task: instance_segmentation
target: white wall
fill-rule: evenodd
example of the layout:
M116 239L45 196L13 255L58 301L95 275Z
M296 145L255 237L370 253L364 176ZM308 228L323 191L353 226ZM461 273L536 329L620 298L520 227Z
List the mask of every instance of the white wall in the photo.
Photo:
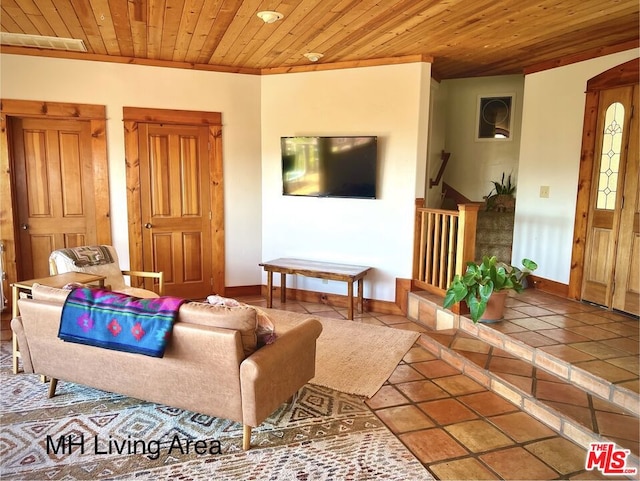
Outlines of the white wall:
M366 277L365 297L393 301L395 297L395 279L411 277L414 200L422 184L426 151L427 115L431 64L415 64L265 76L262 83L262 159L263 257L265 261L279 257L296 257L371 266L375 269ZM378 200L292 197L282 195L280 137L299 135L378 135ZM344 283L331 281L326 285L319 280L297 276L288 286L306 290L343 294L347 291Z
M518 189L514 233L513 258L518 264L523 257L531 258L540 264L536 274L544 278L568 284L569 280L582 134L586 84L589 79L617 65L638 57L639 51L635 49L529 75L525 79ZM539 198L540 186L550 186L550 198Z
M432 208L440 208L442 203L441 195L442 191L442 178L437 185L429 188L429 183L430 179L436 180L439 171L442 164L441 158L446 142L447 97L447 84L432 79L431 84L430 109L429 138L427 174L425 181L426 186L422 197L425 199L425 206Z
M233 74L109 63L2 54L0 58L1 98L95 104L107 106L107 144L109 167L113 245L117 248L124 267L129 262L124 143L122 106L222 112L225 198L226 286L255 285L261 282L259 263L261 246L260 81L259 76Z
M500 181L503 171L507 176L512 173L512 181L517 180L521 133L521 125L524 79L522 75L510 75L464 79L444 80L441 85L446 86L447 99L446 116L446 144L444 149L452 154L443 178L446 183L472 201L482 201L484 196L488 195L493 187L492 181ZM509 140L475 140L478 114L477 109L479 96L499 96L505 94L516 94L512 105L513 127L513 137ZM519 203L519 197L517 191L516 196Z

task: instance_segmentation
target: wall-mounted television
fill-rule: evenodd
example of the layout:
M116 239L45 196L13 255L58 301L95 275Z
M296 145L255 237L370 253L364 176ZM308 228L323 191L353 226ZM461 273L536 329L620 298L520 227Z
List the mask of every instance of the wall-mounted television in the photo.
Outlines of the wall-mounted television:
M377 172L377 136L334 136L330 137L316 136L281 137L283 195L323 197L376 198Z

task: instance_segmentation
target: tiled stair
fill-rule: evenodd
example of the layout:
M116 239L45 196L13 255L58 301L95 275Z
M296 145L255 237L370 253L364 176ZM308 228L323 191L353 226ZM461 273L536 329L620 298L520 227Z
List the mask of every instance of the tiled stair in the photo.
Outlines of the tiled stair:
M611 441L630 452L630 460L637 466L639 461L640 397L637 392L637 366L634 379L627 380L630 371L620 368L621 382L608 380L598 375L599 364L608 355L595 352L593 356L572 347L565 341L586 339L576 333L596 332L579 330L582 324L593 327L602 311L590 306L540 293L519 296L508 301L512 308L506 317L510 320L494 324L475 324L470 320L442 308L442 298L423 292L409 293L408 306L408 318L430 329L428 333L421 336L419 343L432 353L465 373L479 383L512 402L553 429L587 449L590 443ZM633 352L633 343L638 344L638 331L632 322L621 322L619 332L614 335L622 342L628 339ZM591 339L577 345L587 351L595 349L606 350L607 346ZM637 365L637 351L623 357L625 363ZM555 343L539 332L566 337L560 342ZM548 329L565 324L574 324L574 332L563 329ZM574 310L574 319L556 313ZM607 329L617 329L619 324L606 322ZM582 368L580 364L589 368L591 372Z

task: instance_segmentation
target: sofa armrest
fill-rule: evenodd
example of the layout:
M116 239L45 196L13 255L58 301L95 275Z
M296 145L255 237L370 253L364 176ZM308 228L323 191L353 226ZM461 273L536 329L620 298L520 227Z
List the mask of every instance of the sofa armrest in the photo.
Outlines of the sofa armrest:
M34 372L32 360L23 325L21 316L11 320L11 327L13 334L16 336L20 354L20 358L22 359L23 369L25 373L32 373Z
M244 360L240 367L240 375L242 396L243 424L255 427L259 425L283 403L315 376L316 341L322 330L322 325L317 319L307 319L277 338L274 343L263 347Z

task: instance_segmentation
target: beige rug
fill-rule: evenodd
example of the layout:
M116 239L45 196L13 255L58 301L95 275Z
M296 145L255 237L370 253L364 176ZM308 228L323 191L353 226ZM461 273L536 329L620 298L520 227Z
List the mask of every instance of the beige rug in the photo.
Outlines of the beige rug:
M412 347L419 335L417 332L366 324L355 321L316 317L323 324L323 331L317 342L316 363L316 375L310 382L316 385L328 387L342 392L370 398L376 393L393 372L408 350ZM315 316L291 312L279 311L287 320L296 321Z

